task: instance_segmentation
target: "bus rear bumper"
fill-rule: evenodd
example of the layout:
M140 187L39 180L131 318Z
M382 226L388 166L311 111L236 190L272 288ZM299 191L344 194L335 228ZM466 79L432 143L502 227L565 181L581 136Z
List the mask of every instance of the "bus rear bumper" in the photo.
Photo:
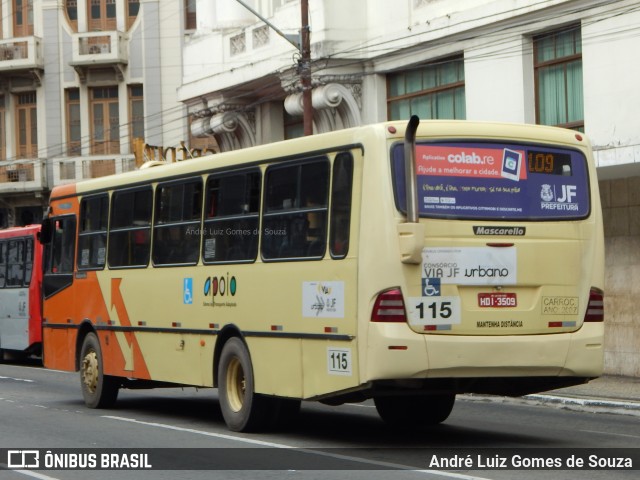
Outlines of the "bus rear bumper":
M527 377L545 379L560 377L557 381L549 382L555 386L546 387L548 382L532 382L540 386L525 388L526 393L581 383L601 375L603 367L603 334L604 328L602 323L585 323L580 329L572 333L542 335L494 336L419 335L411 331L406 325L372 324L369 333L367 360L364 382L384 380L399 381L426 379L485 379L486 388L481 392L505 394L502 382L487 380ZM517 389L516 395L523 394Z

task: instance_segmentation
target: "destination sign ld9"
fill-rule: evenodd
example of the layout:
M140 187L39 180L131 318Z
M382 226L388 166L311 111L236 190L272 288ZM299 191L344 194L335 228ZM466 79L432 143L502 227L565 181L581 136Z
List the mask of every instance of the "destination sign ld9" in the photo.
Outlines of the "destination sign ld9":
M571 157L568 153L558 153L550 151L532 150L527 150L528 168L528 173L544 174L568 176L572 176Z

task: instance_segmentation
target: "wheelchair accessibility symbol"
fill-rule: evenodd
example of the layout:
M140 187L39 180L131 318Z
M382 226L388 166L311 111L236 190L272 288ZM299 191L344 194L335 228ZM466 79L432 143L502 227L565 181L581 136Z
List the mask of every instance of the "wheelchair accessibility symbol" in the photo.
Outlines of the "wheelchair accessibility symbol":
M431 297L432 296L441 296L441 278L422 278L422 295Z
M191 278L184 278L183 291L183 303L186 304L192 304L193 302L193 279Z

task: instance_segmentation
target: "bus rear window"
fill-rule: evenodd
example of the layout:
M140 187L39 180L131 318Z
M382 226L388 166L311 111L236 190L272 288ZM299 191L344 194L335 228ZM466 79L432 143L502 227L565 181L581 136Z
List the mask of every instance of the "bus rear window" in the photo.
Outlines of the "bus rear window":
M576 150L539 145L467 142L424 142L416 144L416 167L420 216L463 219L540 220L560 220L586 218L590 212L589 182L586 159L582 153ZM391 156L396 206L402 211L406 210L403 143L392 145Z

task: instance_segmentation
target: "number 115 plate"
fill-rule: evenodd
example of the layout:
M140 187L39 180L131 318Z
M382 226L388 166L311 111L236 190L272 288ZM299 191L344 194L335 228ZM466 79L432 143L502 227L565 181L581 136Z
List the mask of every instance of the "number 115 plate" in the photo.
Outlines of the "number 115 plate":
M419 325L423 326L436 325L455 325L461 323L461 307L460 298L456 296L435 296L429 297L425 296L423 297L408 297L406 304L408 318L411 325Z

